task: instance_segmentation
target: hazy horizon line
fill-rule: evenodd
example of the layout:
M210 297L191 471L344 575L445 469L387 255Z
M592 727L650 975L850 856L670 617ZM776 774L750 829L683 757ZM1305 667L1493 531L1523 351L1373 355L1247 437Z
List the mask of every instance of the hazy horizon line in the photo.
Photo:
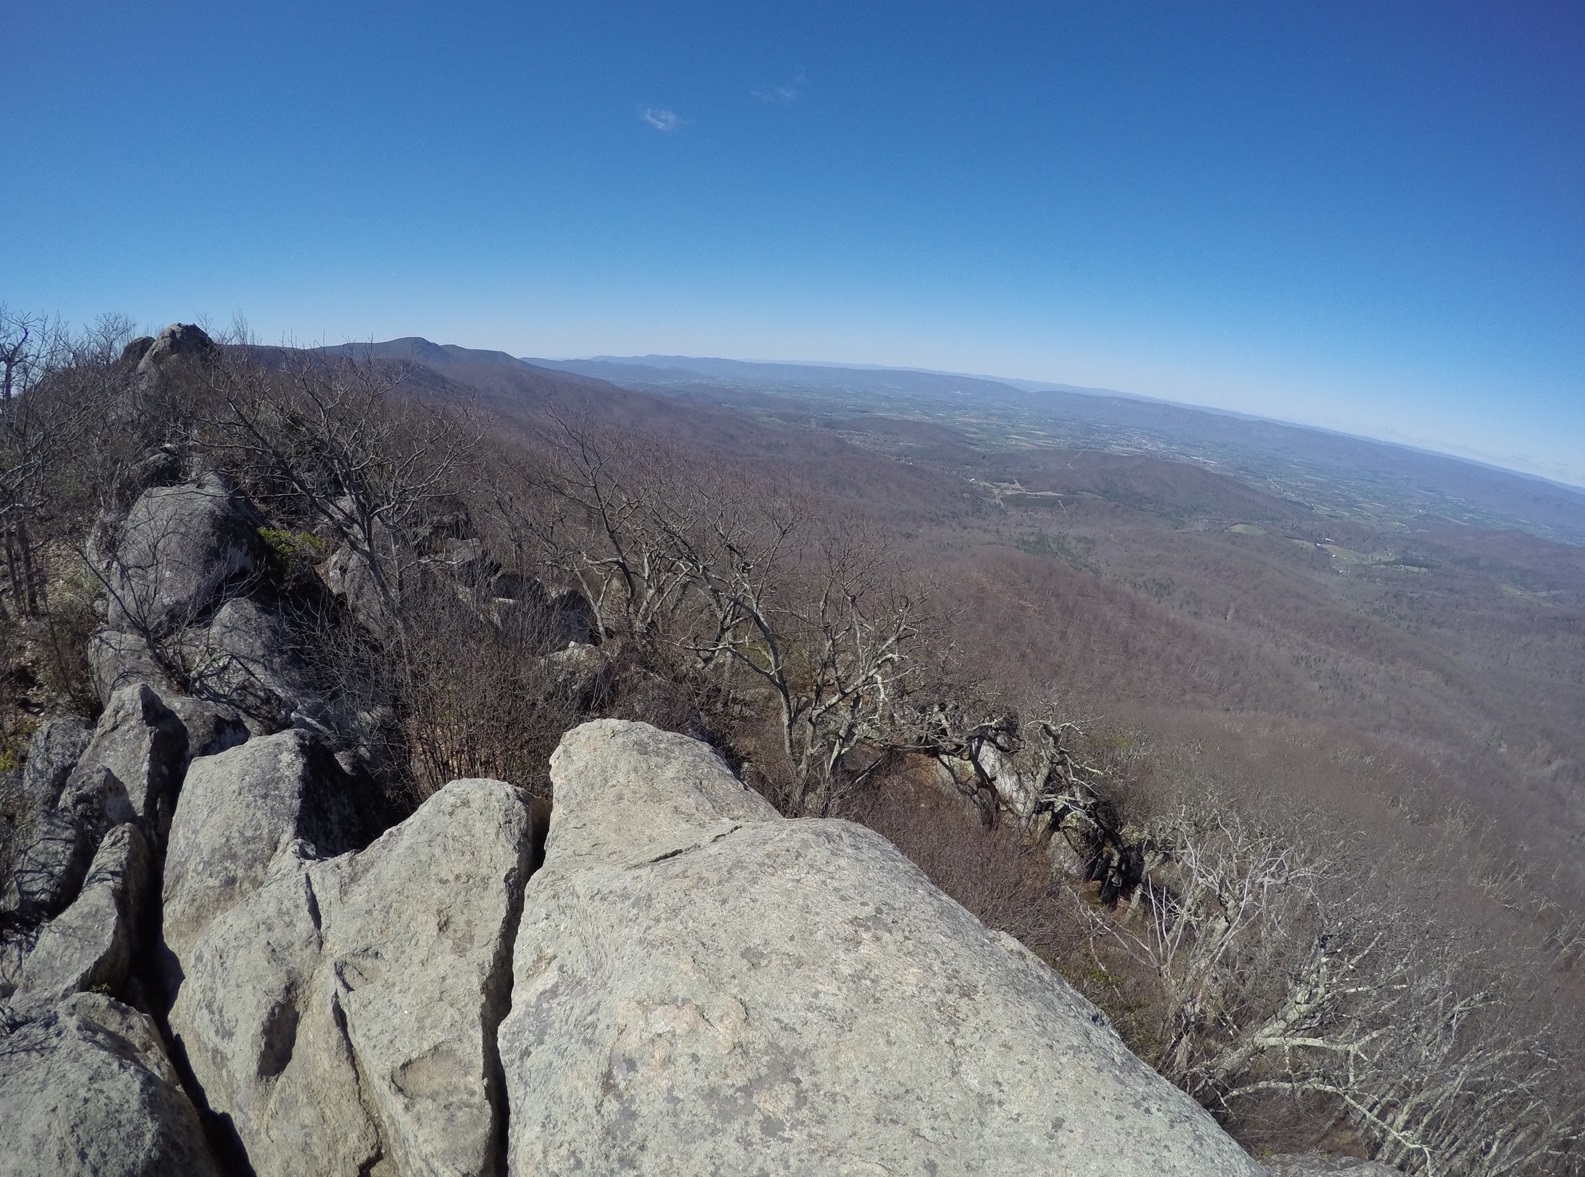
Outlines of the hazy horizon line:
M531 364L536 358L556 363L575 362L613 362L636 363L649 359L701 360L769 366L808 367L877 372L892 371L967 378L1001 384L1018 392L1058 391L1090 396L1119 398L1321 432L1450 459L1546 483L1577 494L1585 494L1585 474L1579 483L1529 467L1516 465L1510 459L1476 450L1394 435L1263 414L1111 388L1071 384L1062 381L900 365L802 359L754 359L652 352L641 355L622 356L613 354L558 357L515 357ZM1018 384L1039 386L1019 389Z

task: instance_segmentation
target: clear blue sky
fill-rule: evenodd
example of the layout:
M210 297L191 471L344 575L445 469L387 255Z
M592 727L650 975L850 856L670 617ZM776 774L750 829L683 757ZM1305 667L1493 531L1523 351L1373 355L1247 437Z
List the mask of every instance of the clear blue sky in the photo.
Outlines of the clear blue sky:
M1585 5L1578 1L1156 3L427 3L183 4L22 0L7 7L0 86L0 301L81 322L117 310L144 324L244 313L260 338L335 342L406 335L545 356L658 352L902 364L1103 386L1415 441L1585 483Z

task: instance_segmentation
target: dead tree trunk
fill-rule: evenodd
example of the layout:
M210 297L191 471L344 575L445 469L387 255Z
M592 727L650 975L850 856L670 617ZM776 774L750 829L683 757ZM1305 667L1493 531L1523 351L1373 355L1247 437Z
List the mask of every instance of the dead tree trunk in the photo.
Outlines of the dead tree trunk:
M6 526L3 532L3 538L7 575L13 610L20 615L25 615L27 608L17 547L11 526Z
M18 519L15 528L23 594L21 608L28 616L37 616L41 611L42 584L25 520Z

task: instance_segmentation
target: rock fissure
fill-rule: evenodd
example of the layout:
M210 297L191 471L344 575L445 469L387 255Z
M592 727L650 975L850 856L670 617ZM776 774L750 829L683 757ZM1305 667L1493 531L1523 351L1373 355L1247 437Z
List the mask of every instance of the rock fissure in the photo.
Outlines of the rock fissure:
M352 1039L342 998L351 989L347 989L338 971L334 981L338 989L329 996L329 1007L332 1023L339 1038L339 1045L348 1067L354 1100L369 1124L377 1123L377 1110L371 1103L369 1096L370 1085ZM376 1133L365 1142L366 1157L357 1162L359 1174L371 1172L385 1157L384 1140Z
M666 851L641 863L634 864L634 869L669 861L699 851L728 837L743 827L739 824L735 824L727 829L714 834L706 839Z
M519 869L508 879L508 902L507 915L485 985L485 1000L481 1013L485 1058L486 1094L492 1117L491 1145L483 1173L486 1177L505 1177L510 1126L510 1108L498 1037L500 1025L511 1012L514 983L514 951L524 909L527 886L543 860L544 838L551 814L548 807L538 813L532 812L528 837L523 840Z

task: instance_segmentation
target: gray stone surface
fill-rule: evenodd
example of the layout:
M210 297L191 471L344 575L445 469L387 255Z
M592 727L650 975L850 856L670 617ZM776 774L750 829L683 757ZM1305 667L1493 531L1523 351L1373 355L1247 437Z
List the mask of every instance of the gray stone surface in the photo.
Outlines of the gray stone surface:
M36 800L52 803L30 816L0 902L1 909L28 923L59 917L77 899L102 838L114 827L138 819L157 837L173 806L186 744L185 732L148 686L139 684L116 691L97 726L86 739L81 721L55 721L37 733L29 763ZM52 938L51 959L67 968L59 954L64 936L116 944L120 933L114 920L100 928L89 928L87 906ZM0 969L0 986L10 990L22 982L20 939L13 936ZM88 983L99 983L116 972L117 951L111 951L107 963ZM90 907L102 914L115 911L117 901L100 895Z
M174 323L166 326L144 347L142 339L133 342L139 346L138 373L143 376L155 377L177 357L203 357L210 354L215 348L213 341L198 325Z
M65 809L83 790L82 781L100 767L108 770L124 789L132 813L144 821L146 830L157 840L168 827L186 756L186 730L152 687L140 683L114 692L62 795L61 805ZM112 824L127 819L112 812Z
M4 1109L0 1177L215 1177L218 1171L204 1141L197 1116L161 1048L156 1029L149 1017L99 994L72 995L58 1007L21 1022L11 1019L0 1022L0 1109Z
M103 839L78 896L67 909L41 929L16 978L16 1004L53 1004L73 993L95 989L115 994L126 980L133 959L139 922L150 882L151 860L145 839L135 824L114 827Z
M0 999L9 998L14 991L17 979L36 938L37 929L29 926L0 926Z
M171 691L159 693L160 700L176 718L185 733L188 759L214 755L246 742L250 735L241 716L235 709L224 704L198 699Z
M95 838L68 812L52 809L38 814L33 823L28 840L16 857L0 903L0 910L14 914L26 922L53 917L67 907L79 891L95 849Z
M185 639L194 694L235 709L257 731L273 731L291 725L293 711L305 711L319 719L326 711L326 705L311 688L287 630L276 616L248 597L229 599L217 610L206 629L194 632Z
M1262 1173L1209 1115L1132 1056L1091 1005L1015 941L990 931L936 889L883 838L841 821L782 821L700 744L638 724L599 720L568 733L551 763L556 795L545 864L527 888L516 946L512 1010L501 1028L500 1049L511 1107L509 1155L513 1173L632 1172L659 1174L1063 1173L1075 1177Z
M73 821L82 832L91 848L97 847L100 838L112 827L137 818L125 786L111 769L100 763L85 762L78 765L69 777L58 807L59 811Z
M365 844L377 832L352 781L314 736L291 730L252 740L212 756L191 761L169 835L163 881L163 931L165 943L181 958L210 923L262 887L273 863L295 843L303 843L303 857L330 856Z
M499 1171L500 1085L493 1041L511 993L511 945L532 846L528 805L519 791L498 781L455 781L362 852L311 862L300 841L287 842L245 896L233 876L218 881L238 901L204 921L189 907L176 949L183 978L169 1020L212 1109L230 1118L259 1177L313 1173L359 1177L377 1159L399 1174L475 1174ZM210 853L189 856L185 887L197 886L194 866L222 864L230 837ZM215 761L272 743L259 739ZM171 845L184 835L185 801Z
M353 618L372 632L381 633L389 622L388 613L372 575L367 566L347 544L343 543L331 555L325 564L324 577L326 585L332 593L343 601Z
M94 631L88 641L86 654L97 695L102 703L108 703L113 694L122 688L144 683L152 684L164 691L175 693L168 676L153 655L147 642L141 637L104 626Z
M258 573L264 564L264 548L257 532L263 521L245 499L216 475L207 475L195 483L149 489L136 500L112 539L101 545L97 570L107 588L109 629L158 639L206 618L222 599Z
M93 726L80 717L69 716L49 720L35 731L30 741L21 779L21 789L28 803L37 811L56 805L70 773L92 738Z

